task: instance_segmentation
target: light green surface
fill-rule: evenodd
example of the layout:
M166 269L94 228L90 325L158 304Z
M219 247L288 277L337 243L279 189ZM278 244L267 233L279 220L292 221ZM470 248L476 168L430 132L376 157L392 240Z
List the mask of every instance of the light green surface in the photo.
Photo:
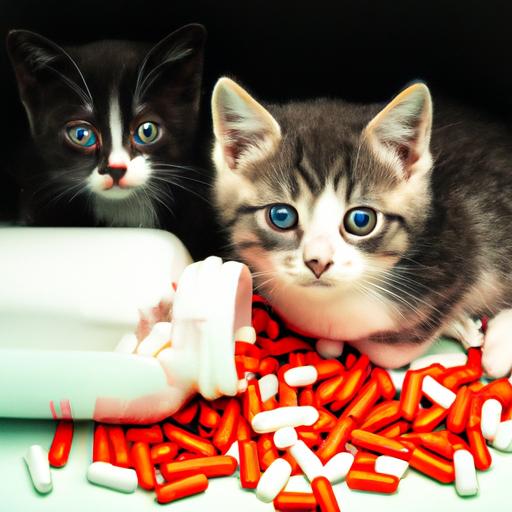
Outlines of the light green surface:
M89 484L84 476L91 459L92 441L92 422L77 423L70 459L66 467L52 471L54 487L53 492L45 496L39 495L33 488L22 457L27 448L32 444L40 444L47 449L50 445L55 425L53 421L36 421L0 419L0 493L1 499L0 512L56 512L107 511L140 512L148 510L172 510L177 512L222 511L264 512L273 510L272 505L259 502L252 492L240 490L237 477L212 480L205 494L163 506L154 502L154 493L138 490L133 494L127 495ZM385 496L352 491L343 483L335 486L342 512L376 511L381 512L503 512L512 510L510 502L512 479L512 455L492 451L494 465L488 472L478 472L480 494L472 498L459 498L452 485L442 485L410 469L395 495ZM454 351L459 348L449 342L436 345L435 352Z

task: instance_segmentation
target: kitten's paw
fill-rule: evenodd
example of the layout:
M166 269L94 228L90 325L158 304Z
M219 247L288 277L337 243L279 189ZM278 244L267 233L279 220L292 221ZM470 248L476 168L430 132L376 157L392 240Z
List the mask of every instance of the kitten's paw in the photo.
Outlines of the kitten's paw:
M489 322L485 336L483 348L482 362L485 371L490 377L497 378L509 375L512 369L512 310L508 309L501 312Z
M483 335L480 330L481 322L476 322L469 316L465 314L462 314L451 321L448 325L443 328L442 336L452 338L460 342L466 349L472 347L480 347L483 343Z

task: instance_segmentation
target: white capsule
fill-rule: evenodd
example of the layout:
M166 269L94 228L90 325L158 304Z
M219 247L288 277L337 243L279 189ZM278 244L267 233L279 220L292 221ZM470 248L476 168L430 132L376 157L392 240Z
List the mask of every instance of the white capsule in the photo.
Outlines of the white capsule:
M409 466L407 461L390 456L383 455L376 458L374 472L395 476L401 479L404 475Z
M291 446L297 442L298 438L296 430L292 427L283 427L278 430L274 433L273 440L275 446L279 449L285 449Z
M168 322L158 322L153 327L150 333L139 345L136 353L140 355L153 356L157 355L159 351L169 346L171 338L172 323Z
M126 493L130 493L134 492L138 484L137 476L135 470L116 466L105 462L93 462L89 467L87 471L87 478L91 483Z
M344 343L343 341L323 339L319 339L316 343L316 350L323 358L328 359L334 359L340 357L343 353L344 347Z
M277 394L279 386L279 382L277 376L274 374L269 374L262 377L258 380L258 384L261 398L261 401L264 402Z
M133 333L129 333L124 335L116 346L114 350L115 352L128 353L134 353L136 350L138 342L136 335Z
M492 444L494 448L504 452L512 452L512 420L507 420L499 424L494 440Z
M287 407L281 407L273 410L265 411L258 413L254 416L251 424L253 429L257 433L265 433L274 432L279 429L288 426L292 427L305 426L311 426L318 420L319 414L318 410L311 406L291 406Z
M233 457L237 462L238 466L240 462L239 449L239 445L238 441L234 441L231 445L230 447L225 454L225 455Z
M482 406L481 415L481 429L483 437L491 442L495 439L498 428L501 421L502 405L498 400L492 398L485 400Z
M238 328L234 335L235 341L242 341L248 343L254 344L257 338L255 330L252 326L245 326Z
M278 458L272 462L265 472L262 475L258 483L256 490L256 496L262 501L268 503L274 500L274 499L283 489L286 485L290 477L292 470L290 463L284 459Z
M315 383L317 381L318 375L317 369L311 365L306 366L301 366L289 369L284 374L284 379L287 384L294 387L310 385Z
M406 373L407 372L403 370L399 370L387 369L386 370L390 377L397 392L397 393L401 392Z
M473 455L467 450L460 449L455 451L453 459L455 472L455 485L457 493L461 496L469 496L476 495L479 489Z
M324 465L322 473L330 482L332 484L342 481L345 479L354 461L354 454L347 452L340 452L335 455Z
M423 378L422 389L423 393L432 401L446 409L450 408L456 398L456 394L452 391L441 384L433 378L428 375Z
M238 393L243 393L247 390L248 386L248 382L246 378L245 378L238 380L238 384L237 389Z
M298 440L295 444L288 448L288 451L295 460L303 472L311 483L315 477L322 476L323 470L323 465L318 457L302 440Z
M48 460L48 452L39 445L31 445L27 451L24 457L25 462L28 468L33 485L38 492L45 494L50 492L53 486L51 477L49 461Z

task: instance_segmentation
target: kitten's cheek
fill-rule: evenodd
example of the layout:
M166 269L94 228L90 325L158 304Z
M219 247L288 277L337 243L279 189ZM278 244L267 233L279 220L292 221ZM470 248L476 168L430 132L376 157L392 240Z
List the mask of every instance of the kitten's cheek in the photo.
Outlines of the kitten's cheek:
M428 349L432 342L427 342L420 344L405 344L389 345L368 340L358 340L350 343L361 352L367 355L374 364L387 368L398 368L406 365L410 363L415 359L420 356Z
M129 165L125 176L121 179L120 183L121 187L135 187L144 185L148 179L151 172L146 164L145 159L141 156L135 158L131 161Z

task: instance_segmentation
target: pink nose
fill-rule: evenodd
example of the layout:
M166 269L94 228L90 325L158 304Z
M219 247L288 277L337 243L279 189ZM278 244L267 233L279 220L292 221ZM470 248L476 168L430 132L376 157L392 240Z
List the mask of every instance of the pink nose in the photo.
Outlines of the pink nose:
M326 261L319 259L309 259L311 260L305 261L305 265L310 269L318 280L324 272L325 273L332 265L334 263L330 260Z

